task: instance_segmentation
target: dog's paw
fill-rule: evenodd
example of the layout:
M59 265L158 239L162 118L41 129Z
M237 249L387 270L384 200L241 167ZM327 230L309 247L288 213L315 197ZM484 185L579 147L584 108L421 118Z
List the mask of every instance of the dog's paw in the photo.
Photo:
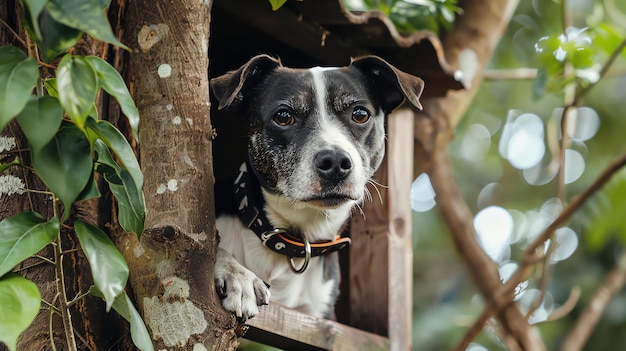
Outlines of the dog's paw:
M222 249L218 249L215 270L215 284L217 292L221 299L222 305L225 309L234 313L236 317L244 321L257 315L259 311L257 306L268 305L270 298L270 291L266 284L252 272L242 265L229 253Z

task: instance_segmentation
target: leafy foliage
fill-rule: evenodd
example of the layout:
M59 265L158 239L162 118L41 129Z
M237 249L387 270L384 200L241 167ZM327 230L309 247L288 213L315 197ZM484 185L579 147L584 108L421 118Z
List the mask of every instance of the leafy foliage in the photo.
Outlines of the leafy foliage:
M25 107L16 117L19 124L22 130L28 139L31 149L34 154L38 154L55 136L61 125L63 114L63 110L57 98L49 96L42 96L40 97L32 96Z
M429 30L437 33L451 29L455 19L456 15L462 12L458 6L456 0L363 0L359 6L354 6L354 2L345 2L349 9L355 11L376 9L381 11L389 17L400 32L408 33L419 30Z
M83 251L88 260L91 267L92 276L96 286L103 294L107 306L107 311L110 309L116 297L122 293L127 281L129 271L124 259L108 236L98 228L81 220L75 221L75 229Z
M23 109L30 97L30 93L35 85L38 75L37 62L32 58L29 57L22 51L13 46L0 47L0 130Z
M124 291L116 297L111 307L122 316L126 320L130 323L130 327L131 337L135 345L142 351L152 351L153 347L150 336L139 314L133 305L128 296ZM92 286L89 291L90 295L104 298L103 294L96 286Z
M589 248L597 252L604 248L605 244L615 238L622 246L626 246L626 228L623 215L626 213L626 187L626 172L622 171L615 176L599 193L594 196L593 201L587 204L583 213L581 225L584 225L586 232L584 238Z
M623 117L623 94L626 51L622 50L609 71L602 72L610 57L626 38L623 21L614 20L607 10L597 10L612 2L621 10L615 17L623 18L626 2L612 1L530 1L521 3L487 69L491 79L484 81L457 129L449 150L456 169L455 179L468 205L478 214L491 207L505 209L510 219L511 242L505 246L504 255L493 259L499 266L502 279L506 281L505 269L523 262L523 252L542 230L612 162L625 152L623 133L626 123ZM549 349L557 349L583 313L596 291L604 291L605 274L619 265L625 255L626 223L623 218L626 186L623 169L614 179L572 216L572 221L557 230L549 245L555 251L544 266L534 266L516 292L517 302L523 312L528 311L528 300L535 300L540 289L544 292L537 311L529 316ZM452 349L467 331L453 321L480 316L480 310L469 311L468 306L477 307L477 290L465 280L466 272L457 262L436 211L414 214L415 252L414 302L415 306L413 343L425 349L439 350ZM626 325L626 315L622 309L626 296L623 288L612 298L584 350L613 350L626 340L620 332ZM542 156L532 168L516 168L502 150L502 145L509 145L506 128L523 131L523 137L539 135L536 139L526 138L517 150L520 157L527 157L539 142L543 145ZM505 350L501 340L486 327L468 350ZM574 95L589 91L573 103L566 131L562 131L561 120L566 84ZM506 232L500 215L484 226L493 229L493 241L501 240ZM563 31L562 5L567 5L570 29ZM560 154L578 151L581 163ZM525 67L538 68L537 78L531 80ZM564 179L578 173L569 181L561 181L555 174L561 166ZM564 190L560 200L555 197L558 182L562 182ZM560 256L569 246L571 256ZM586 123L588 117L595 117L596 123ZM581 292L576 304L573 296ZM535 293L527 300L523 294ZM572 311L562 307L571 303ZM566 134L570 142L561 142Z
M111 190L117 199L120 210L118 215L120 224L124 229L130 232L134 232L140 235L143 230L143 224L145 217L144 203L141 191L137 191L137 186L131 174L117 165L113 159L111 153L102 140L97 140L94 146L97 157L96 171L101 174L108 183Z
M16 351L16 344L18 336L30 325L35 318L39 310L40 301L41 297L36 285L28 280L13 273L10 273L0 277L0 330L3 330L0 334L0 342L4 342L11 351Z
M57 70L56 81L59 101L71 120L82 130L89 114L93 108L95 99L99 88L97 76L95 70L84 58L79 56L65 55L61 61Z
M117 40L112 32L104 10L109 5L110 1L61 0L22 0L25 7L24 20L25 26L30 35L41 48L44 58L50 61L76 44L82 33L85 32L95 38L128 49Z
M65 208L63 219L67 219L70 213L71 206L88 182L93 168L93 162L90 153L89 141L76 125L64 122L54 138L37 153L33 152L33 167L39 176L50 190L61 200Z
M59 227L59 221L55 219L48 222L40 214L33 212L22 212L6 219L0 222L0 277L10 271L15 265L38 252L44 247L57 238Z
M272 10L276 11L277 10L285 4L287 0L269 0L270 3L272 7Z
M539 73L534 85L535 91L540 97L544 93L557 93L562 91L567 84L575 83L579 85L579 89L595 83L600 79L601 62L606 60L606 56L614 52L625 36L625 32L617 26L605 22L593 23L597 20L592 20L590 25L582 28L569 27L564 33L546 36L542 36L535 45L537 63L539 67ZM568 65L572 67L570 71L565 71ZM626 52L622 51L621 55L626 58Z
M13 350L20 333L27 328L39 310L39 292L34 284L10 272L15 265L30 257L55 240L60 241L59 231L61 223L68 223L73 203L101 195L95 180L98 173L103 175L118 200L118 217L123 228L138 235L142 233L145 217L145 206L143 198L143 176L131 146L121 133L109 122L98 120L95 102L101 88L116 99L136 135L139 121L139 113L121 76L109 63L95 56L86 57L63 53L77 42L83 32L103 41L126 48L113 35L105 13L110 1L70 0L22 0L25 27L32 39L38 44L44 60L50 61L63 54L53 77L42 81L36 59L14 46L0 47L0 131L15 118L27 138L32 163L32 171L43 181L54 200L55 210L58 198L63 205L63 214L46 219L36 212L23 212L0 221L0 331L0 340ZM128 268L123 257L103 231L83 221L77 220L72 224L90 266L96 287L106 302L107 310L112 307L122 312L131 323L133 339L142 350L152 350L152 344L144 324L124 291L128 276ZM12 166L23 166L19 157L0 166L0 173Z

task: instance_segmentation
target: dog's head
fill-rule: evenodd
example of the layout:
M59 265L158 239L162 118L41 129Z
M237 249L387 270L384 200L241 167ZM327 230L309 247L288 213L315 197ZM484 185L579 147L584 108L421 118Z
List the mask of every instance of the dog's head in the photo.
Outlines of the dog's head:
M253 58L240 68L212 80L211 87L221 109L227 108L246 117L249 124L249 158L255 173L263 187L274 194L287 197L295 203L302 203L317 208L333 208L346 203L359 202L364 196L366 183L382 162L385 147L384 134L385 116L406 100L415 108L421 109L419 98L423 89L423 80L400 71L380 58L369 56L353 60L349 66L337 68L294 69L283 67L279 60L266 55L260 55Z

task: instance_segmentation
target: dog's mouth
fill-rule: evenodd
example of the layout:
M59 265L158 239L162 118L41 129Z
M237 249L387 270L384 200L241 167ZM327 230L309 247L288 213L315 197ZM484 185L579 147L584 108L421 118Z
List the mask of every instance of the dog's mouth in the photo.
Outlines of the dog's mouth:
M349 202L353 202L359 200L351 196L344 194L326 194L324 195L316 196L306 199L304 202L315 207L326 208L335 208L340 206Z

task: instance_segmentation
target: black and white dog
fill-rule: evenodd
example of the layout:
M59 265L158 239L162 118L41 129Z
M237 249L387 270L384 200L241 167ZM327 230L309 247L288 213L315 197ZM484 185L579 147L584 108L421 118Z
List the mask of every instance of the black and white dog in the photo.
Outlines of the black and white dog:
M338 68L293 69L282 66L279 60L266 55L258 55L238 69L211 80L211 88L221 109L228 109L247 118L249 127L248 159L240 168L236 178L226 186L218 184L216 188L217 226L221 239L219 246L215 271L215 283L224 308L243 320L256 316L259 306L273 301L319 317L331 317L338 292L339 272L336 251L348 245L350 239L337 236L354 208L367 195L366 184L382 162L385 145L385 116L406 100L415 108L421 109L419 98L423 89L423 80L399 70L378 57L370 56L354 59L349 66Z

